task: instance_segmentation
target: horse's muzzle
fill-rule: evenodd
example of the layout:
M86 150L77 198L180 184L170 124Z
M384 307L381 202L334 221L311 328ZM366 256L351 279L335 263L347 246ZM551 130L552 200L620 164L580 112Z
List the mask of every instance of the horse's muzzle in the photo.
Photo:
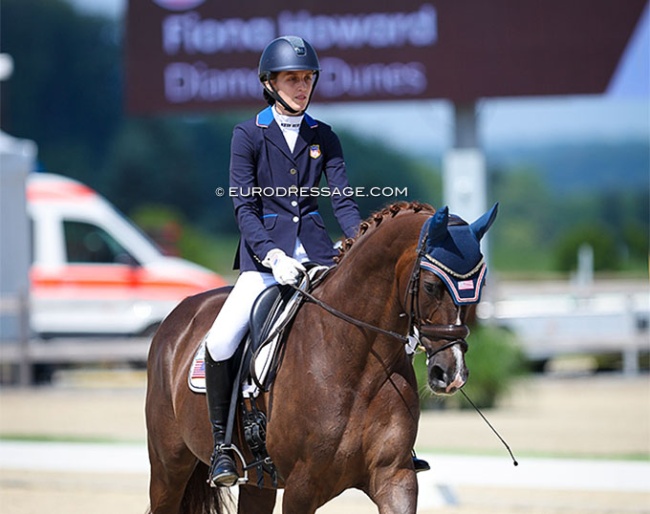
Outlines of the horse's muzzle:
M456 369L455 365L453 371L449 372L437 364L435 364L429 367L429 378L428 382L430 387L434 394L439 395L452 395L464 386L468 377L468 373L465 367L460 370Z
M426 325L421 328L421 335L431 343L436 342L440 345L425 344L428 366L428 383L435 395L451 395L464 386L469 374L463 358L468 346L465 338L470 334L467 325Z

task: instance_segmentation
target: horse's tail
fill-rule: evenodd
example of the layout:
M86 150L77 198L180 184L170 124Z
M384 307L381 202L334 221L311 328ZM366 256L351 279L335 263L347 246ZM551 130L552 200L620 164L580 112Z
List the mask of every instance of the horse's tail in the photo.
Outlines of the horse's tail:
M196 466L186 486L181 505L181 514L225 514L229 512L229 505L234 505L234 500L228 489L223 487L213 488L208 485L206 478L209 474L209 470L207 465L199 461Z

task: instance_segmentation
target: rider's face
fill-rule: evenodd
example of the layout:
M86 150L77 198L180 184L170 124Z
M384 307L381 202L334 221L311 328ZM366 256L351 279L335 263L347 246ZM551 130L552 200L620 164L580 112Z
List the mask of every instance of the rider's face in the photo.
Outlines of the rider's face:
M304 111L307 107L313 87L313 81L314 73L311 71L284 71L278 73L276 78L271 82L283 100L292 108L298 112ZM276 107L281 114L292 114L285 109L280 103L276 103Z

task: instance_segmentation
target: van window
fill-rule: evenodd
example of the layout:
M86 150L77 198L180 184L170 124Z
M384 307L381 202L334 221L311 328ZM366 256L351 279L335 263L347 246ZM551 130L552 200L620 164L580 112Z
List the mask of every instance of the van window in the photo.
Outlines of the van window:
M89 223L77 221L64 221L63 225L67 260L71 263L136 263L135 259L109 234L101 228Z

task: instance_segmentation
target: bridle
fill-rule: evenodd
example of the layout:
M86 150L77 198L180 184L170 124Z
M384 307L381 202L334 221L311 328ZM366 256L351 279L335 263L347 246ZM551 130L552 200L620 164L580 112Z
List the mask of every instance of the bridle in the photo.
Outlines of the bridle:
M405 304L409 305L408 315L409 319L409 333L411 337L411 346L418 344L424 348L429 359L437 354L458 344L463 352L467 351L468 347L466 340L470 332L468 326L464 324L439 324L425 323L420 312L419 292L420 288L421 270L420 264L426 253L426 244L428 236L428 228L431 217L423 225L420 234L416 251L416 257L407 286ZM421 342L421 337L434 340L447 340L445 344L435 349L430 348ZM449 223L451 225L463 223L452 218Z
M325 303L308 292L310 288L309 281L309 275L305 273L304 289L295 285L291 285L294 289L306 298L336 317L361 328L365 328L396 339L406 344L414 351L417 346L423 346L429 359L437 354L458 344L464 352L468 347L466 340L470 332L466 324L441 324L425 323L420 315L419 294L419 286L421 275L420 262L426 252L427 230L431 217L424 224L421 231L416 252L416 257L407 287L407 297L404 304L409 305L408 313L403 314L409 318L409 332L407 336L381 328L348 315ZM447 340L445 344L435 350L421 344L421 337L436 340Z

